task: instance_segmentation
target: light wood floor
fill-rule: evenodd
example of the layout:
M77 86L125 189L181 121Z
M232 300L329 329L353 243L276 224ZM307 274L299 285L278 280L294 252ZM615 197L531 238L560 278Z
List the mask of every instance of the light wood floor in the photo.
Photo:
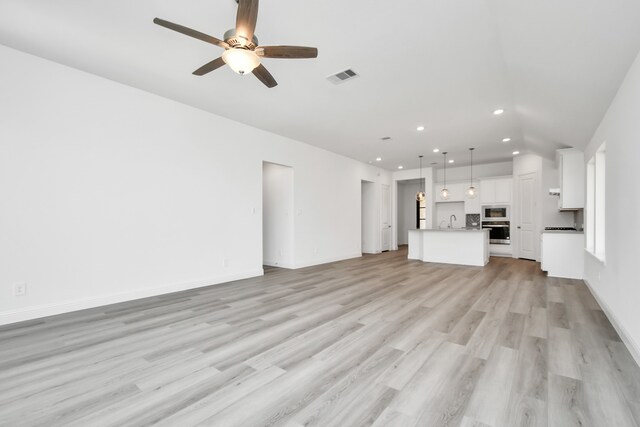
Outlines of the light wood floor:
M155 424L170 426L212 425L425 426L635 426L640 424L640 370L582 281L549 279L540 272L538 263L494 257L486 268L440 265L406 260L406 250L292 271L272 269L263 277L79 312L0 328L0 426L141 426Z

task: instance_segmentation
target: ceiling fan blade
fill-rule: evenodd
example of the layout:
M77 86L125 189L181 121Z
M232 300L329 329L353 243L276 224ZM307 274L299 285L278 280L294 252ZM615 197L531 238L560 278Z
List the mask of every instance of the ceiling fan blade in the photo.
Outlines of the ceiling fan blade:
M184 26L167 21L159 18L156 18L152 21L156 24L183 34L200 40L220 47L225 49L229 49L229 45L225 42L214 37L189 28Z
M246 39L247 43L251 42L253 38L257 20L258 8L259 0L239 0L236 22L236 35Z
M261 64L253 70L253 74L266 86L269 88L273 88L278 84L273 77L265 67Z
M209 62L193 72L194 75L201 76L206 74L219 68L224 65L225 65L225 63L221 57Z
M288 59L315 58L318 56L318 49L313 47L293 46L258 46L255 50L256 54L263 57L268 58Z

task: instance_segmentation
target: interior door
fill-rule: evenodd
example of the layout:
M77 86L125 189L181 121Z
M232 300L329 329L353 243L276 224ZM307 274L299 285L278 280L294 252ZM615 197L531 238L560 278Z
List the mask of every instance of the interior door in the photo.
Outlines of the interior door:
M537 240L535 237L535 197L534 197L536 185L537 173L534 172L518 176L518 187L519 191L518 208L518 216L516 226L519 244L518 257L532 260L536 260L536 246Z
M391 215L390 192L390 186L386 185L382 185L381 206L381 250L386 251L390 250L391 246L391 227L390 220Z

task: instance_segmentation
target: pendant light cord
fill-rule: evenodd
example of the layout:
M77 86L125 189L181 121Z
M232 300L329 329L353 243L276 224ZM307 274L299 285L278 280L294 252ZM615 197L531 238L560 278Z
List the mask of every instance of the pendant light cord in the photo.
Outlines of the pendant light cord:
M447 157L447 152L442 153L444 154L444 188L446 188L446 166L447 162L446 155Z
M474 148L470 148L471 159L470 168L470 187L473 187L473 152Z
M423 156L421 155L419 156L420 160L420 183L419 185L420 191L424 192L423 188L422 173L422 162Z

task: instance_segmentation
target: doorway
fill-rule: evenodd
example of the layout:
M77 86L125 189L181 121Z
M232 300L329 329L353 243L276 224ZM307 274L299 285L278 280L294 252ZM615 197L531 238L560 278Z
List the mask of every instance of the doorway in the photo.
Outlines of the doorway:
M518 258L536 260L535 213L535 196L537 175L536 171L518 176L518 211L517 224Z
M294 183L293 168L263 161L263 237L262 241L263 251L263 265L277 267L294 268L294 250L293 195Z
M408 234L409 230L414 230L418 228L417 219L416 194L424 188L425 182L424 178L422 179L400 180L396 182L396 195L397 241L398 246L404 245L408 245Z

